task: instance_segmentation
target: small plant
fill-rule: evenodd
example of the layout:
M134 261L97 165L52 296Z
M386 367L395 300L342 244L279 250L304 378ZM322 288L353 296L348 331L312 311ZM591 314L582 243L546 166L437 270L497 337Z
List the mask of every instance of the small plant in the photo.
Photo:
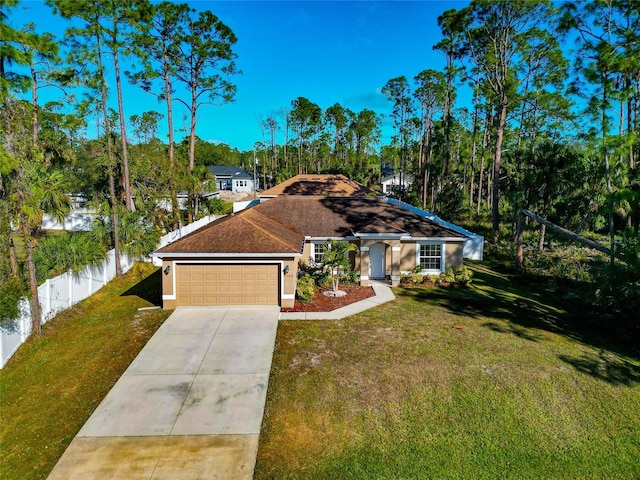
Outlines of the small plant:
M424 283L438 284L440 276L438 275L426 275L423 280Z
M460 286L465 286L471 283L473 274L471 270L464 266L462 266L449 268L444 275L445 282Z
M314 281L317 286L321 287L325 287L329 285L331 278L330 274L325 269L323 265L299 263L299 272L301 272L301 275L307 275L311 277Z
M423 283L425 276L419 273L412 273L408 274L401 274L400 285L419 285Z
M358 285L359 283L359 277L360 275L358 271L354 270L350 270L350 271L345 272L340 275L340 282L345 285Z
M350 261L348 254L351 252L356 252L359 250L357 245L344 241L337 241L329 240L325 245L324 252L321 259L321 262L325 269L330 274L332 290L334 292L339 292L340 272L346 270L349 266Z
M18 317L19 313L18 303L25 290L24 286L19 279L11 279L0 286L0 325L5 326L13 320Z
M307 274L303 274L297 281L296 290L296 297L301 303L305 303L309 302L314 295L315 291L315 284L314 280L311 276Z

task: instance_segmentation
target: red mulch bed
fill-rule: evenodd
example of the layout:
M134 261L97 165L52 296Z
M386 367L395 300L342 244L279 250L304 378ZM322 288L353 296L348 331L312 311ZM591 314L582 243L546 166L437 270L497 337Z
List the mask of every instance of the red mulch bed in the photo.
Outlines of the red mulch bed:
M334 297L326 296L322 293L331 288L317 287L314 295L308 303L301 303L296 298L294 308L281 308L281 312L327 312L365 299L375 295L372 287L368 286L340 286L338 290L346 291L347 295L340 297Z

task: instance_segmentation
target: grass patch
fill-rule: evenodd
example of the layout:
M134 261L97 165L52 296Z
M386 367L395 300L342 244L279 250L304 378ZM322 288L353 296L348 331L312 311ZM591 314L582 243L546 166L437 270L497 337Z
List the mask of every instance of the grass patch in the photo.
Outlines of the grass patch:
M398 300L338 322L314 321L281 322L279 326L256 468L256 479L362 479L627 478L640 478L640 413L640 359L612 341L591 331L542 281L535 283L493 270L483 265L471 265L475 279L471 287L462 289L417 288L393 290Z
M46 477L75 435L148 340L171 312L163 310L138 311L139 307L152 306L161 285L160 270L149 264L136 264L132 270L122 277L115 279L91 297L60 314L43 326L43 335L39 337L32 336L18 351L0 373L0 407L2 426L0 437L0 476L4 479L40 479Z

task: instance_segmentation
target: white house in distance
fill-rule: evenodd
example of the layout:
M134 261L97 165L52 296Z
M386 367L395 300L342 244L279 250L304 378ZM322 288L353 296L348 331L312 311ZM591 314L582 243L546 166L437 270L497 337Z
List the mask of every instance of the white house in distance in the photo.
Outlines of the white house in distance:
M73 195L69 195L71 202L71 211L67 217L61 222L54 217L46 213L43 216L42 229L47 230L82 231L90 231L95 218L99 216L99 212L95 208L88 206L88 202L84 195L80 194Z
M393 193L395 189L399 188L402 190L408 190L412 184L414 180L413 176L410 174L405 174L401 176L399 172L390 172L386 175L383 174L381 181L381 185L383 194L387 195Z
M259 187L257 180L254 181L253 174L246 171L240 167L225 165L209 165L207 167L209 171L215 178L217 188L222 191L241 192L252 192Z

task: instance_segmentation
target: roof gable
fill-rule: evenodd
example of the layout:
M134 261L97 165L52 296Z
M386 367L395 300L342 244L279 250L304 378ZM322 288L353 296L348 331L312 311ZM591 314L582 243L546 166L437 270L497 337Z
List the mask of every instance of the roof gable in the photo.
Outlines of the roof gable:
M297 254L301 252L304 242L304 236L265 216L251 208L238 213L221 218L171 244L159 249L158 253L222 254L229 253L252 254L278 253Z

